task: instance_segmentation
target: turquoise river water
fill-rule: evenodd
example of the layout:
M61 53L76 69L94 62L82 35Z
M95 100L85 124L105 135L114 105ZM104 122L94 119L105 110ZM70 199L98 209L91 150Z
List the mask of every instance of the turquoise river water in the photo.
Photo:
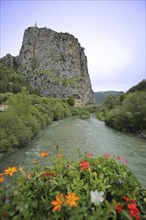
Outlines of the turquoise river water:
M17 150L17 151L6 156L0 161L0 170L2 171L9 166L21 166L23 163L28 170L30 168L35 165L32 162L37 159L40 160L40 152L45 151L49 152L49 156L40 161L44 164L51 164L51 159L56 153L56 145L59 145L59 150L64 151L64 154L69 158L75 158L78 154L78 149L80 149L80 152L92 152L96 156L100 156L105 153L109 153L113 155L118 155L122 157L123 161L128 160L128 167L137 177L142 186L146 188L146 141L133 134L125 133L117 131L108 127L102 122L92 117L88 120L83 120L77 117L72 117L54 122L43 130L40 133L28 146Z

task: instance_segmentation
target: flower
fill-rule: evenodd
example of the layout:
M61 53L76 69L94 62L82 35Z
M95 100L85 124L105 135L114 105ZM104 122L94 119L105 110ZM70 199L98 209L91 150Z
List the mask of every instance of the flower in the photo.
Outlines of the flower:
M127 165L128 164L128 160L125 160L125 164Z
M79 197L75 195L77 194L75 193L71 193L67 192L69 193L65 196L67 200L66 203L69 204L69 205L71 208L75 206L77 206L77 202L79 199Z
M4 174L7 175L13 176L14 173L17 172L17 168L13 166L14 167L8 167L8 169L4 170Z
M41 157L45 157L49 154L47 152L40 152Z
M31 163L35 164L39 162L38 160L35 160Z
M0 177L0 183L2 183L6 180L5 179L4 177Z
M91 167L91 164L87 161L81 161L80 164L80 170L85 170L89 168L90 165Z
M49 177L50 176L50 172L48 171L45 172L41 174L41 178Z
M122 198L126 201L130 200L129 199L129 196L123 196Z
M56 211L60 211L63 203L64 201L64 199L63 194L59 194L61 195L56 195L56 200L53 200L51 203L54 207L52 211L55 212Z
M88 152L86 155L88 158L93 157L93 153L92 152Z
M122 157L121 156L117 156L117 160L120 161L122 161Z
M104 196L103 198L104 192L102 191L98 192L96 189L95 191L91 191L90 193L91 197L91 202L95 204L98 204L104 201Z
M139 211L138 207L137 209L137 205L135 201L135 200L132 199L131 201L130 199L131 203L127 204L127 206L129 210L128 210L131 217L132 217L136 220L140 220Z
M4 176L2 175L4 174L0 173L0 177Z
M117 213L121 214L122 212L122 207L120 203L117 203L116 208Z
M53 172L45 171L47 172L43 172L41 175L41 177L42 179L46 177L55 177L56 175L54 171Z
M9 205L9 200L7 198L4 202L5 205Z
M27 180L29 180L32 176L33 178L34 172L31 172L29 173L25 176L26 181Z
M111 155L107 153L106 153L102 156L106 159L107 159L111 157Z

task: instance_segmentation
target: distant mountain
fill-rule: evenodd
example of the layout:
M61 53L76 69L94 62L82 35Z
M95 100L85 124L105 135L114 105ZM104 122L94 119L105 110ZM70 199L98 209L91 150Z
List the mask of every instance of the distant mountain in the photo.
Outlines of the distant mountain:
M103 104L107 96L112 95L120 95L124 93L125 92L119 91L101 91L103 92L100 91L98 92L94 92L94 97L97 104Z
M146 80L144 79L136 85L130 88L127 92L128 93L139 91L146 91Z

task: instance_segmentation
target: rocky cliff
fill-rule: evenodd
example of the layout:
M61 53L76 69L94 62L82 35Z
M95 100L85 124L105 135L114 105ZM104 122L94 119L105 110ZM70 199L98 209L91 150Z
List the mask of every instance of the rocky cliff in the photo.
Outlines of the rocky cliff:
M93 94L87 66L87 59L85 55L84 50L76 38L70 34L66 33L58 33L50 29L34 27L30 27L25 30L22 46L19 55L17 59L19 70L23 77L28 80L31 86L35 89L39 90L42 95L50 97L68 97L73 94L78 99L84 104L88 102L93 101Z

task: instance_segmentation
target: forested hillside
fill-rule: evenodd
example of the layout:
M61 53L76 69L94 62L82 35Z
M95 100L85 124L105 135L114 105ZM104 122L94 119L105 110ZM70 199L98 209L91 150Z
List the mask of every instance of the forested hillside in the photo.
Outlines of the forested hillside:
M96 115L98 119L105 121L106 124L116 129L122 130L125 131L145 131L146 129L146 80L143 80L142 82L128 90L128 92L119 96L116 96L112 95L107 97L103 105L97 108Z
M106 99L107 96L112 95L120 95L124 93L121 91L102 91L100 92L94 92L94 97L97 104L103 104Z

